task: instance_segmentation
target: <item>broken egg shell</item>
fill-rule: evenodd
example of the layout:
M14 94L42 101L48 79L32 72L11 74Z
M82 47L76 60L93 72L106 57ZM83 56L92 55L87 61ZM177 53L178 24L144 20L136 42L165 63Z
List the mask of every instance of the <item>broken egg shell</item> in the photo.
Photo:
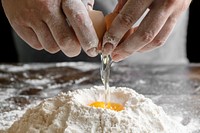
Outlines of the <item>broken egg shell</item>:
M88 11L88 12L91 19L95 30L99 39L99 44L97 49L99 52L100 54L102 47L102 45L103 37L105 33L110 27L113 21L118 14L119 13L114 12L110 13L105 16L104 15L102 11L95 10L92 10ZM123 42L125 40L136 31L137 27L133 27L135 28L132 28L128 30L120 41L119 43Z
M101 41L106 30L106 28L104 14L100 11L95 10L91 10L88 12L93 24L95 30L100 41Z

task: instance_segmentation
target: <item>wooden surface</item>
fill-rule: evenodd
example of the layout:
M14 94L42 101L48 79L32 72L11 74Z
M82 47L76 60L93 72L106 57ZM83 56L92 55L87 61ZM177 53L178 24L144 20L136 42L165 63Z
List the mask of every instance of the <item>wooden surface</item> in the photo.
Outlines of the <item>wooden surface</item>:
M95 85L102 85L100 78L100 69L99 71L100 64L96 63L88 63L80 62L74 63L68 63L30 64L1 64L0 67L0 127L8 128L10 124L20 116L15 114L17 110L22 112L33 105L33 103L40 102L42 99L55 96L60 92L66 92L70 90L85 88L89 88ZM195 133L200 133L200 64L178 65L129 65L117 63L118 64L113 64L111 72L110 86L119 86L132 88L138 92L150 98L158 105L162 106L166 113L189 128ZM12 113L12 116L7 114Z

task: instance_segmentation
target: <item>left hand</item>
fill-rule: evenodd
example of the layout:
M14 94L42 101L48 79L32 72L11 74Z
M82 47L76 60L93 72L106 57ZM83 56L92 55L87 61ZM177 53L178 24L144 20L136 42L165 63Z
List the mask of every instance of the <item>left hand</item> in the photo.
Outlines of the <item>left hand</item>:
M87 11L92 9L95 0L1 0L4 11L12 27L19 36L28 44L33 48L39 50L45 49L48 53L55 53L61 50L66 56L70 57L74 57L79 55L82 48L87 55L93 57L98 55L97 48L98 48L99 40L97 36L91 20ZM69 21L70 25L67 23L66 19Z

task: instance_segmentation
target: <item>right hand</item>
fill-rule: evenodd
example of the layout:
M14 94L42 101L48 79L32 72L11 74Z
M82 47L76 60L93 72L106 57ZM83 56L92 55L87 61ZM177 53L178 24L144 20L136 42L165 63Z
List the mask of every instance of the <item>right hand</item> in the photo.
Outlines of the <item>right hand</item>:
M39 50L45 49L47 51L51 53L55 53L61 50L66 56L73 57L79 55L82 48L89 56L93 57L97 55L97 50L99 40L93 27L92 22L88 14L87 10L91 10L94 4L94 0L37 0L2 0L2 4L5 13L11 25L17 34L26 42L33 48ZM68 24L66 20L68 20L70 24Z
M163 45L168 38L181 15L187 10L192 0L120 0L116 7L114 11L118 15L114 19L110 27L107 31L104 36L103 43L103 54L112 56L113 61L117 62L125 59L131 55L137 52L144 52L153 50ZM137 27L136 30L134 28L132 33L128 37L124 39L123 38L126 34L146 11L148 12ZM121 42L122 39L124 40Z

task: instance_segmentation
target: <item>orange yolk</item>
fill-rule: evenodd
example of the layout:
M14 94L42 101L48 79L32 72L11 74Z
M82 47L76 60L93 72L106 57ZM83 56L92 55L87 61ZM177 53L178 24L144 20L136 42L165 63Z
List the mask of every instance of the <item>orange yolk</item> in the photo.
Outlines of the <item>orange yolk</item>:
M90 106L99 108L103 108L110 109L115 111L119 111L124 110L124 109L123 105L116 103L109 102L106 106L105 103L106 102L101 102L98 101L94 102L88 105Z

